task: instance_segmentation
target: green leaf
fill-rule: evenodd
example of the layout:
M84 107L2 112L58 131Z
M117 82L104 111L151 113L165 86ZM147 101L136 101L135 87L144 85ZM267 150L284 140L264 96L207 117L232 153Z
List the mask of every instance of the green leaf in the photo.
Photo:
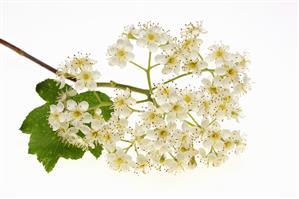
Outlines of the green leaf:
M101 145L97 144L96 144L95 148L89 148L89 150L96 158L96 159L100 157L101 154L103 149Z
M52 104L56 103L58 98L61 93L71 89L71 88L69 85L65 84L65 86L61 89L58 87L60 86L58 81L51 79L47 79L37 84L36 88L36 92L46 101Z
M103 118L107 121L111 116L111 112L113 111L112 106L112 102L110 98L105 94L101 92L97 91L89 91L82 93L71 98L77 102L86 101L89 103L89 109L94 111L96 108L100 108L102 111Z
M29 147L28 154L36 154L38 159L44 166L47 172L50 172L54 167L60 157L68 159L78 159L82 157L84 153L82 149L63 143L57 135L52 130L48 123L49 109L49 105L48 103L31 111L24 121L20 129L22 131L25 133L31 134L29 143Z
M49 125L48 120L51 104L56 104L60 94L68 90L72 89L72 87L66 84L62 89L59 88L59 84L56 80L48 79L36 85L36 91L47 103L31 111L24 121L20 129L24 133L30 134L30 137L28 153L37 155L37 159L43 164L46 171L50 173L60 158L73 159L80 159L84 155L85 151L74 146L63 143L58 135L53 131ZM102 114L105 120L107 120L111 117L112 107L112 102L106 94L98 91L88 91L72 97L76 102L87 101L89 104L89 112L94 113L92 112L98 108L102 109ZM102 145L96 145L95 149L89 148L89 151L97 158L101 155L102 149Z

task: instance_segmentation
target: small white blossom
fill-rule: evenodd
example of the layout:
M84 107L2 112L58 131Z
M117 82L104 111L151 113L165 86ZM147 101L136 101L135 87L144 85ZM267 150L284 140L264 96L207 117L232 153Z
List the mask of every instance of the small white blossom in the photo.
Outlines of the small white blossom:
M172 122L176 120L184 120L187 116L188 109L187 108L184 104L183 101L179 101L178 99L178 101L170 103L163 104L161 105L161 109L163 110L166 115L166 118L167 120Z
M50 114L48 120L50 125L54 131L58 130L60 128L61 124L62 123L66 121L66 116L64 112L64 105L60 102L56 105L50 105Z
M172 72L173 72L176 74L178 74L180 70L182 58L182 55L177 51L173 52L172 52L165 54L161 54L157 55L155 59L156 59L157 63L163 64L162 74L168 74Z
M206 68L207 67L207 63L206 62L202 60L197 56L191 55L193 56L189 56L184 62L184 66L183 64L182 70L186 72L191 72L195 74L200 74L202 69Z
M119 171L128 171L130 168L135 166L133 160L132 162L131 156L127 155L124 151L120 149L116 149L116 151L114 152L108 153L107 157L108 161L109 164L112 169Z
M91 114L87 112L89 105L86 101L83 101L78 104L73 100L68 100L67 103L67 110L69 111L68 116L73 126L77 127L81 125L81 124L88 123L92 120L92 118Z
M141 118L143 119L143 123L148 126L153 126L160 125L164 121L161 109L158 108L151 103L149 103L148 106L147 110L145 111L141 114Z
M149 22L140 26L139 36L137 39L137 44L140 46L148 48L151 51L156 51L160 45L165 44L167 43L168 37L164 30L159 26L155 24Z
M134 105L136 102L136 100L135 99L131 97L131 93L129 89L128 89L118 94L118 96L114 98L113 103L114 111L117 115L125 117L127 117L132 113L132 109L129 108Z
M186 24L184 29L182 29L181 34L184 37L197 37L201 34L204 34L208 32L203 28L202 23L203 22L195 22L197 23L192 23Z
M126 66L128 61L130 61L134 59L134 54L132 53L133 47L129 40L125 39L119 39L116 44L114 44L108 48L108 53L109 59L108 57L109 64L113 66L116 65L121 67L125 67Z
M173 102L177 101L178 97L178 96L174 88L167 85L162 84L158 84L156 87L156 89L154 91L153 96L159 105L160 104L164 104L168 102Z
M76 77L77 77L77 82L76 80L75 86L78 90L82 90L83 88L87 88L91 90L95 90L97 86L96 84L96 80L100 77L100 73L97 71L82 70Z
M229 55L228 49L229 51L229 47L226 45L222 45L223 44L219 45L213 45L209 47L210 53L207 57L208 60L211 61L215 61L217 63L222 63L229 59L230 53Z

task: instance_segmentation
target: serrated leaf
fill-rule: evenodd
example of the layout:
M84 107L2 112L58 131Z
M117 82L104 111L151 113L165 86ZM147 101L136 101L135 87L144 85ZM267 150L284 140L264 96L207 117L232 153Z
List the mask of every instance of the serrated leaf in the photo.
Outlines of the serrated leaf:
M58 135L53 131L49 125L48 120L51 104L56 104L60 94L68 90L72 89L72 87L66 84L61 90L57 81L52 79L48 79L36 85L36 91L47 103L31 111L24 121L20 129L22 132L30 134L30 137L28 153L37 155L37 159L43 164L46 171L49 172L53 169L60 157L68 159L78 159L82 157L85 152L81 149L74 146L63 143ZM112 107L112 102L106 94L98 91L87 91L71 98L78 102L85 101L89 103L90 112L96 110L96 108L100 108L104 119L107 120L111 117ZM89 148L89 151L97 158L101 155L102 149L102 145L96 145L95 149Z
M69 85L65 84L65 86L61 89L60 89L58 81L51 79L47 79L37 84L36 88L36 92L46 101L52 104L56 103L58 98L61 93L66 91L67 90L71 89L71 87Z
M29 147L28 154L36 154L38 159L44 166L47 172L50 172L54 167L60 157L68 159L78 159L82 157L84 153L82 149L63 143L60 139L55 132L53 132L48 123L49 110L50 110L48 103L31 111L24 121L20 129L22 131L25 133L31 134L29 143Z
M100 157L101 154L103 149L101 145L97 144L96 144L95 148L89 148L89 150L96 158L96 159Z

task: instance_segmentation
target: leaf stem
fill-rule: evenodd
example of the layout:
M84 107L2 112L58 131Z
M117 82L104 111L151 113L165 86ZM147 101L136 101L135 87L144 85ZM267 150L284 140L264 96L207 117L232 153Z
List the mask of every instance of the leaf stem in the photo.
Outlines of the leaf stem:
M140 100L136 102L137 104L140 103L144 103L150 101L149 99L143 99L145 100Z
M155 64L151 66L151 70L152 69L160 65L159 63L157 64Z
M163 83L163 84L167 84L176 80L185 76L191 75L194 73L190 72L189 72L182 74L168 80L164 82ZM203 69L202 68L201 72L209 72L213 75L211 76L214 76L214 71L216 70L212 69L207 68ZM157 88L155 87L154 87L153 90Z
M197 126L201 128L203 128L201 126L191 114L192 113L188 113L188 115L196 125Z
M126 154L129 150L134 144L134 142L130 142L132 143L127 147L123 149Z
M132 61L129 61L130 63L136 66L142 70L145 71L147 70L140 65Z
M131 107L128 108L134 112L145 112L143 110L139 110Z
M98 82L97 85L98 87L102 87L115 88L126 90L127 88L134 92L140 93L145 95L148 96L149 96L149 90L136 87L124 84L113 82L115 81L112 81L108 82Z
M149 89L149 93L152 94L152 86L150 73L151 67L151 56L152 54L150 50L148 58L148 63L147 72L146 70L148 85Z
M164 82L163 83L163 84L167 84L176 80L180 78L185 76L190 75L193 73L191 72L187 72L189 73L185 73L170 79Z

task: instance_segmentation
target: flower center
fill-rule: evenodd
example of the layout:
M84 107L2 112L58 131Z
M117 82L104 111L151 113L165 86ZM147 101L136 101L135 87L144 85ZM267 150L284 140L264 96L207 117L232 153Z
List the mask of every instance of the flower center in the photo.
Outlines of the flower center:
M163 88L162 90L162 94L167 95L170 93L170 89L168 88Z
M215 141L220 139L221 137L219 132L213 132L210 137L211 137L211 139Z
M81 112L77 110L78 111L74 111L72 115L73 115L74 118L80 118L82 116L82 112Z
M168 135L169 134L168 131L164 130L160 130L159 133L159 137L163 139L165 139Z
M224 51L223 50L219 48L219 49L216 50L215 55L216 58L223 58L224 55Z
M199 62L189 62L187 65L188 68L192 69L196 69L197 67L197 63Z
M75 64L79 66L77 67L81 67L87 64L88 64L88 60L85 58L76 58L75 60Z
M122 49L118 49L116 55L118 58L124 58L126 56L126 52Z
M172 65L176 63L176 58L174 57L169 57L167 61L167 65L168 64Z
M228 140L229 141L225 141L224 144L224 148L231 148L233 146L233 142Z
M115 161L115 162L119 167L120 165L125 163L125 161L122 157L118 157Z
M231 68L226 72L231 76L235 76L236 74L236 73L235 69Z
M156 114L154 112L150 112L148 116L148 117L150 120L154 120L156 118Z
M107 133L103 135L102 138L103 141L106 142L112 139L111 138L111 137L109 133Z
M92 131L92 136L93 138L97 138L99 136L99 132L97 131L93 132Z
M82 75L82 79L86 81L91 79L91 75L88 73L83 73Z
M152 42L156 40L156 35L153 33L148 33L147 36L147 40Z
M125 105L125 100L123 99L118 99L120 100L116 101L116 105L118 106L122 106Z
M213 86L209 87L209 89L210 93L215 94L217 94L217 88L214 86Z
M185 95L183 98L183 99L186 103L190 103L192 100L192 99L189 95Z
M172 110L176 112L180 110L180 105L176 104L172 107Z

